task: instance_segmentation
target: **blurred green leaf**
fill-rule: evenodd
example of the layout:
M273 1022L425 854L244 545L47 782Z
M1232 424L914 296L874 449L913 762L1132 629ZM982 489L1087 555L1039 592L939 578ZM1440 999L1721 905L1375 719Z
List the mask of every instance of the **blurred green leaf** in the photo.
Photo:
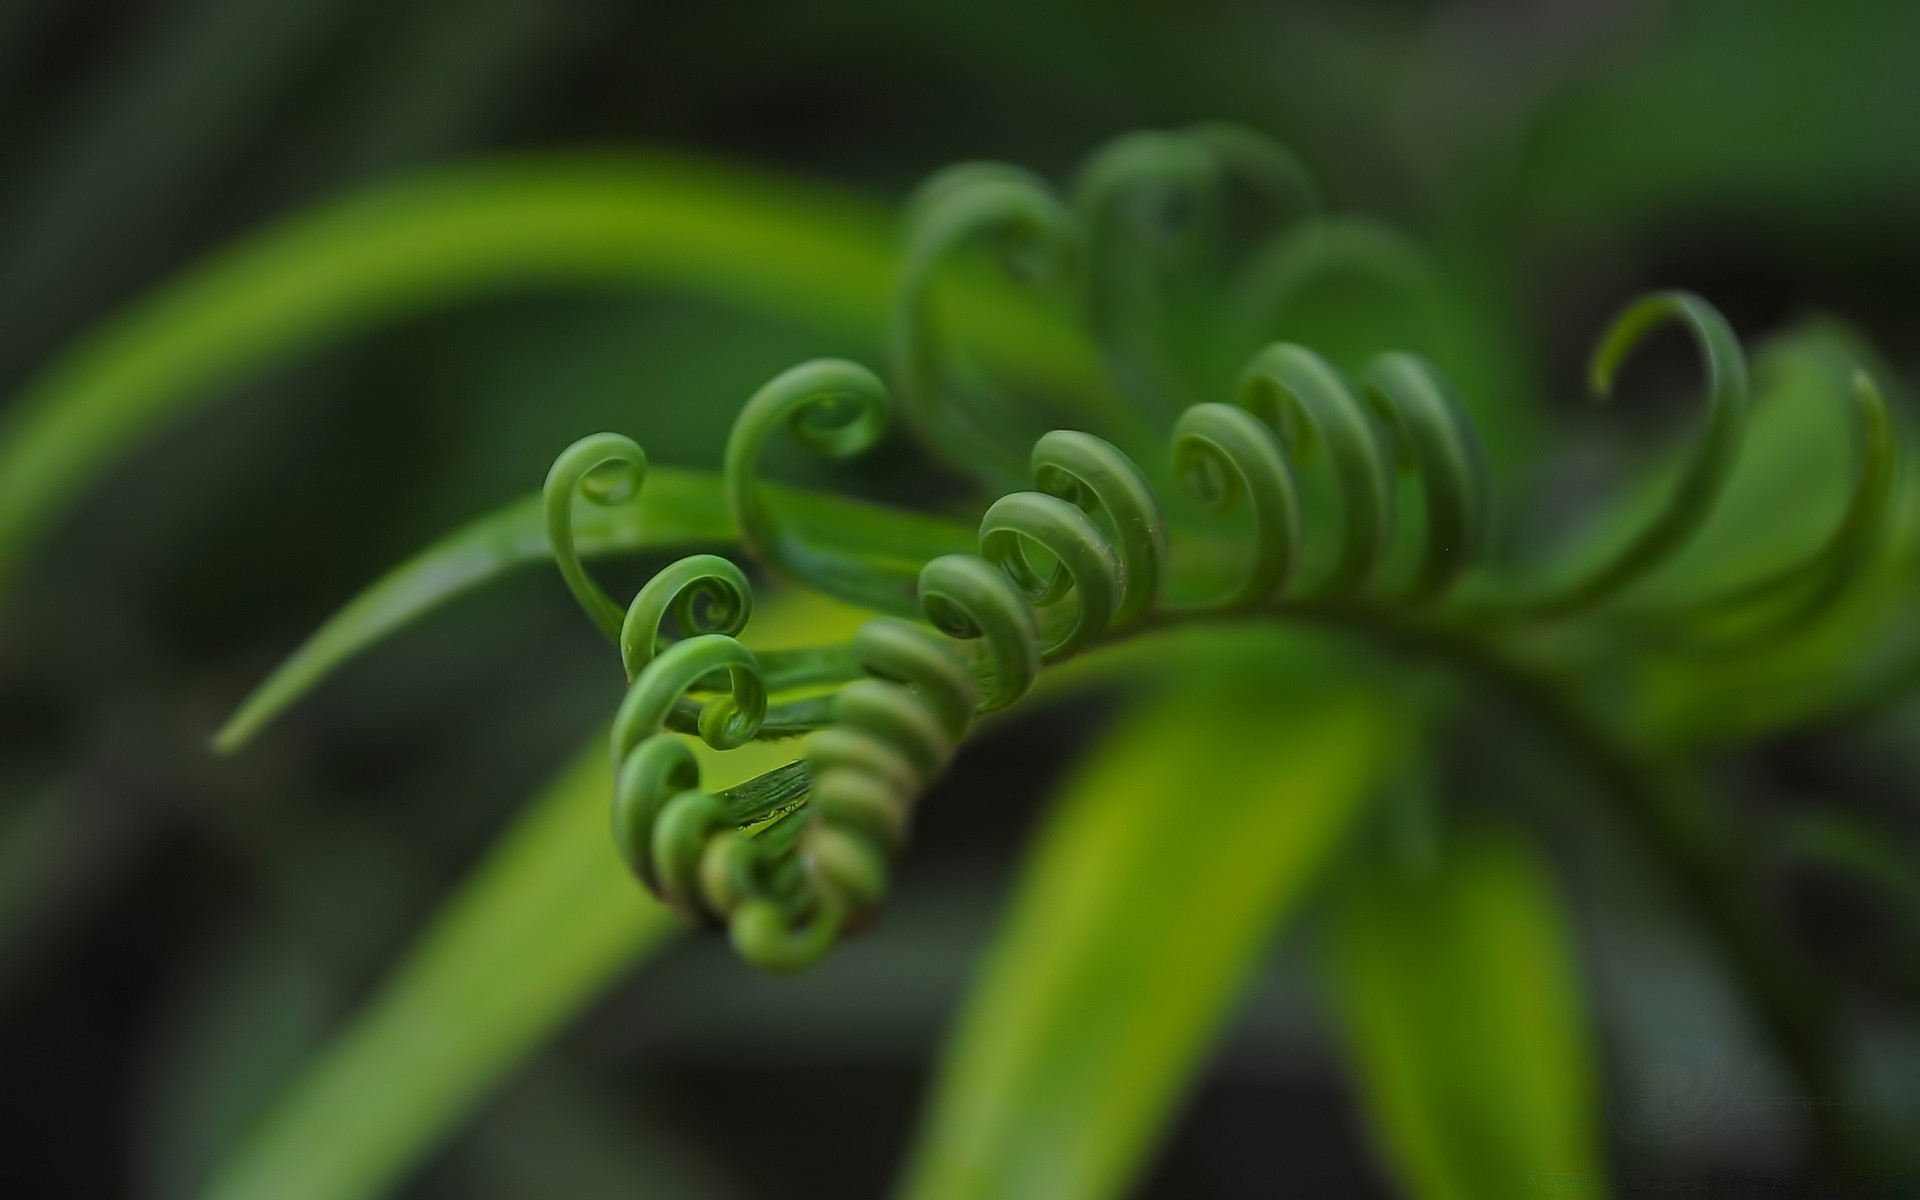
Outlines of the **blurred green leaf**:
M886 326L897 271L891 224L872 203L773 179L658 156L510 160L453 168L367 189L290 220L218 256L111 322L46 369L13 404L0 427L0 586L64 503L143 434L213 396L249 371L383 321L508 290L652 285L780 313L814 326L876 337ZM1089 352L1006 290L982 285L966 292L954 306L955 321L1006 366L1094 400Z
M1466 1200L1530 1194L1548 1180L1597 1177L1602 1163L1594 1067L1570 930L1545 866L1530 848L1507 835L1473 833L1448 843L1435 872L1421 877L1386 865L1364 868L1345 891L1331 932L1337 997L1373 1126L1391 1167L1412 1194L1433 1200Z
M1600 70L1570 72L1563 89L1531 115L1523 137L1504 130L1504 143L1519 150L1519 168L1495 216L1508 244L1522 245L1512 226L1558 220L1606 226L1677 211L1712 220L1712 231L1785 227L1797 238L1790 248L1774 243L1768 251L1785 259L1821 232L1871 245L1887 231L1904 227L1920 172L1920 128L1885 115L1911 111L1920 99L1920 79L1911 68L1910 48L1920 41L1920 8L1897 0L1832 0L1815 8L1790 0L1699 0L1665 9Z
M421 1158L502 1075L539 1045L612 977L674 933L679 921L629 879L607 842L604 811L612 784L605 748L597 741L520 818L465 884L460 887L366 1009L332 1041L217 1175L208 1195L219 1197L348 1197L373 1195Z
M1351 826L1406 737L1402 714L1381 698L1324 670L1284 673L1262 669L1155 699L1097 746L1050 818L1023 873L1023 882L949 1044L905 1193L921 1200L976 1197L1061 1199L1119 1195L1146 1159L1279 925Z
M469 523L387 573L328 620L245 700L213 740L219 752L235 751L350 658L450 600L527 564L551 561L540 495L531 495ZM718 476L656 467L633 502L612 508L580 503L575 517L576 544L584 557L735 541L737 537ZM766 485L801 538L850 546L867 558L915 561L974 548L975 534L970 528L915 514L775 485Z
M208 1195L224 1200L271 1196L279 1200L336 1200L378 1194L428 1153L515 1065L533 1053L583 1006L680 929L680 919L649 897L625 870L607 832L612 779L604 738L595 738L577 761L526 809L455 892L367 1005L328 1045L218 1173ZM753 624L763 646L843 636L856 614L822 600L798 597L765 605ZM708 788L726 787L792 759L793 744L755 743L721 756L696 743Z
M194 956L205 961L186 963L191 973L162 1025L144 1104L143 1193L172 1200L197 1195L219 1155L232 1147L257 1112L291 1076L315 1046L337 995L325 961L283 927L269 926L244 931Z

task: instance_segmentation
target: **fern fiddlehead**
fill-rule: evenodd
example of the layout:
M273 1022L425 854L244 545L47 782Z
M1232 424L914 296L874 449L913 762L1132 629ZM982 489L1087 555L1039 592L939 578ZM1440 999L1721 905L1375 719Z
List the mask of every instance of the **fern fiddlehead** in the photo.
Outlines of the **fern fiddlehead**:
M576 548L573 531L572 508L576 494L601 507L617 505L636 495L645 480L649 464L644 452L630 438L608 432L584 438L572 445L554 461L544 485L544 511L548 540L564 580L586 612L609 638L619 642L623 613L621 609L587 571Z
M775 970L804 967L877 909L916 805L982 716L1014 705L1050 665L1148 628L1233 614L1274 616L1354 611L1388 623L1407 613L1468 638L1572 618L1610 602L1673 557L1705 523L1738 455L1749 403L1745 355L1726 321L1698 296L1663 292L1628 307L1602 339L1592 370L1598 392L1652 329L1673 322L1692 334L1706 367L1706 427L1663 506L1621 550L1560 586L1454 604L1453 587L1476 569L1492 520L1490 473L1479 435L1454 389L1436 365L1409 353L1381 353L1353 378L1308 348L1280 341L1255 352L1224 399L1179 404L1156 417L1164 451L1147 460L1090 431L1032 431L1029 419L955 353L938 321L934 276L964 246L987 245L1016 276L1059 285L1089 265L1087 317L1095 340L1148 336L1147 360L1161 353L1143 267L1123 260L1141 233L1114 226L1127 203L1215 204L1223 176L1246 175L1265 198L1294 189L1294 164L1239 130L1209 128L1115 143L1083 175L1078 218L1028 173L975 163L937 175L916 197L892 363L908 421L938 455L1000 485L981 511L975 551L885 558L803 539L785 525L759 478L763 453L778 428L832 459L863 453L884 434L893 406L889 388L868 369L839 359L808 362L777 377L747 401L727 443L724 486L744 550L767 567L878 614L847 645L757 654L745 646L753 595L740 567L713 554L679 560L654 576L624 612L586 573L572 549L572 503L615 503L645 484L646 456L628 438L598 434L566 450L548 475L547 527L563 577L591 618L617 642L631 684L613 725L615 841L638 879L693 921L725 925L744 957ZM1819 553L1735 595L1798 595L1800 616L1825 603L1868 558L1887 517L1897 450L1882 400L1865 377L1858 387L1865 440L1860 481L1844 518ZM793 763L719 794L703 791L686 734L722 750L756 739L804 737ZM1194 554L1227 584L1201 600L1173 574L1171 549L1191 536ZM1418 490L1418 536L1395 538L1401 477ZM1144 406L1115 438L1136 437L1157 415ZM1212 528L1238 511L1237 543Z
M1622 312L1603 336L1590 366L1590 380L1596 397L1608 398L1618 369L1653 329L1666 322L1680 323L1695 340L1706 371L1706 427L1674 487L1668 502L1623 549L1581 576L1529 604L1543 614L1560 615L1589 608L1621 592L1668 561L1705 522L1731 474L1745 431L1750 398L1745 356L1738 339L1722 315L1702 298L1686 293L1668 292L1647 296Z
M1211 122L1176 132L1136 132L1115 138L1090 156L1074 183L1074 200L1089 249L1086 309L1090 332L1105 352L1118 387L1148 418L1168 419L1195 403L1201 346L1194 345L1192 311L1214 303L1204 275L1225 254L1232 195L1243 191L1270 213L1317 213L1320 199L1311 177L1291 152L1244 128ZM1224 325L1208 312L1201 323ZM1278 227L1268 230L1268 240L1277 239Z
M1072 292L1078 289L1083 250L1071 213L1043 182L1026 172L1002 164L974 163L947 169L925 183L908 205L908 244L893 333L893 372L900 383L906 412L927 445L944 460L990 485L1018 477L1026 440L1041 432L997 383L961 354L941 319L938 288L942 272L972 249L985 248L1010 280L1033 289Z

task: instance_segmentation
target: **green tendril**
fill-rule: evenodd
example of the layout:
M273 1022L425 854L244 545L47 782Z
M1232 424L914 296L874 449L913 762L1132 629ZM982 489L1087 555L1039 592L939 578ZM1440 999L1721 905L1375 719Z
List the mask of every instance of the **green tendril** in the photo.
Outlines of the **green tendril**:
M1207 122L1186 127L1184 136L1209 151L1226 177L1240 182L1280 213L1291 206L1308 215L1319 213L1322 203L1318 185L1301 160L1289 150L1248 127L1222 122Z
M1194 497L1212 512L1226 512L1245 500L1252 514L1252 537L1247 569L1240 585L1216 603L1223 608L1263 602L1283 589L1300 551L1300 517L1296 485L1286 451L1273 429L1245 409L1222 404L1200 404L1186 411L1175 426L1172 451L1174 471Z
M614 748L619 763L612 819L615 840L634 875L665 902L697 922L726 923L742 956L772 970L795 970L818 959L844 928L857 926L885 895L890 857L904 839L914 798L941 772L973 722L979 691L964 656L944 637L904 622L882 619L862 627L851 649L864 674L839 688L827 702L831 721L807 740L803 759L719 798L700 791L696 761L683 741L659 732L690 683L719 668L735 672L734 698L744 713L753 703L741 695L740 673L758 681L753 656L729 636L704 634L673 646L647 664L615 721ZM742 720L727 726L728 741L751 734ZM770 816L764 829L748 829L749 822Z
M1183 362L1163 295L1170 266L1192 266L1221 203L1218 163L1205 147L1177 134L1144 132L1117 137L1089 158L1074 185L1075 207L1086 230L1089 251L1086 311L1095 338L1104 351L1121 393L1149 428L1194 400L1194 370Z
M662 808L677 795L699 788L699 767L692 751L684 741L669 737L651 737L639 743L622 761L617 774L612 817L614 840L628 866L653 893L661 892L659 877L654 868L653 845L654 829Z
M1597 398L1609 398L1617 370L1652 330L1667 322L1679 323L1693 336L1705 364L1707 426L1662 510L1616 555L1564 587L1524 606L1538 615L1562 616L1591 607L1622 592L1671 559L1704 524L1725 487L1743 441L1750 402L1746 359L1737 337L1720 313L1703 299L1683 291L1653 294L1626 308L1603 336L1591 365L1591 383Z
M856 636L853 651L864 669L873 676L913 687L938 717L949 739L958 740L970 725L979 703L979 689L964 658L947 641L906 622L882 620L867 623Z
M1058 429L1043 436L1033 447L1031 459L1034 483L1041 492L1071 502L1103 524L1117 562L1118 595L1113 608L1111 622L1120 626L1140 618L1154 603L1159 594L1161 565L1167 554L1167 526L1157 496L1142 470L1114 445L1088 434Z
M1243 373L1238 390L1238 403L1270 426L1289 450L1292 460L1305 463L1323 452L1330 465L1339 497L1343 528L1340 549L1325 578L1307 593L1314 599L1346 599L1363 589L1389 542L1392 513L1386 456L1364 408L1331 364L1303 347L1281 343L1259 352Z
M1432 364L1412 354L1388 353L1375 359L1363 376L1364 395L1396 443L1398 467L1418 474L1423 486L1425 519L1424 551L1406 595L1410 601L1428 602L1445 593L1474 559L1484 541L1489 509L1490 478L1479 436L1449 382Z
M1793 625L1813 620L1831 606L1873 561L1891 527L1900 465L1900 442L1889 405L1868 372L1856 369L1852 380L1860 431L1860 458L1855 487L1846 512L1821 550L1810 559L1801 573L1810 589L1801 608L1788 619Z
M1046 186L1025 172L995 164L969 164L934 177L911 202L907 255L892 339L892 364L906 414L927 447L949 464L992 485L1019 478L1025 448L1042 429L974 364L957 354L941 316L937 289L945 270L970 250L986 249L1010 279L1029 288L1062 292L1077 286L1081 257L1079 237L1072 216Z
M619 645L624 611L590 576L577 552L573 527L573 503L577 495L598 506L615 507L637 497L648 470L648 460L639 446L629 438L610 432L582 438L563 451L550 468L543 490L547 536L560 573L582 608L610 639Z
M953 164L940 169L920 184L908 198L903 209L902 227L909 247L914 243L917 233L927 226L951 196L964 192L976 184L1007 184L1031 189L1044 194L1050 192L1050 187L1042 178L1030 171L1011 164L986 161L976 161Z
M1230 185L1241 184L1266 206L1283 211L1290 206L1312 211L1318 208L1317 188L1294 155L1247 128L1211 123L1176 132L1137 132L1116 138L1090 156L1075 182L1075 204L1090 246L1087 310L1094 335L1105 350L1123 391L1147 420L1162 420L1192 405L1200 372L1183 351L1176 311L1192 308L1192 298L1169 296L1178 276L1198 270L1210 251L1220 251Z
M677 643L655 657L629 688L615 718L612 736L616 769L639 742L667 730L669 720L694 687L719 672L724 672L730 691L700 706L696 728L705 743L717 750L732 749L751 741L767 714L767 697L758 661L750 650L732 636L705 633Z
M1127 265L1127 256L1116 251L1147 249L1151 254L1190 249L1221 199L1219 162L1204 145L1178 133L1143 131L1121 135L1095 151L1083 165L1074 187L1075 206L1089 232L1095 262L1110 271ZM1103 295L1096 281L1094 303L1098 306L1119 297Z
M904 615L915 611L912 573L890 573L853 554L809 544L785 528L758 484L760 461L772 431L782 426L809 449L835 460L853 457L872 447L886 429L890 405L886 387L871 370L846 360L820 359L792 368L766 384L748 401L731 430L724 455L724 482L729 507L747 547L769 565L798 578L825 593L862 607Z
M1257 346L1270 339L1276 322L1284 314L1305 309L1315 298L1334 291L1365 295L1409 320L1422 341L1444 341L1450 338L1443 316L1455 302L1419 245L1400 231L1373 221L1350 217L1318 217L1309 223L1294 223L1251 256L1223 310L1224 338L1234 346Z
M746 626L752 611L752 594L745 576L734 563L714 555L698 555L678 560L649 579L629 607L619 631L618 646L630 681L661 651L665 625L670 615L684 636L704 634L738 635Z
M1042 625L1042 643L1045 654L1068 654L1086 646L1110 624L1119 590L1118 565L1111 542L1078 506L1042 492L1019 492L1002 497L989 508L980 525L981 556L1006 572L1032 605L1049 609ZM1070 594L1075 600L1070 607L1062 605Z
M725 927L744 958L773 970L801 969L871 919L921 799L986 713L1006 709L1031 691L1043 668L1127 635L1185 619L1360 616L1366 629L1417 621L1472 640L1579 613L1615 596L1669 560L1698 530L1721 494L1741 446L1749 401L1745 356L1725 320L1697 296L1661 292L1627 307L1601 340L1591 373L1604 399L1619 368L1657 326L1676 322L1691 334L1705 363L1707 423L1662 510L1605 562L1546 594L1451 605L1447 594L1479 562L1492 521L1492 484L1480 436L1453 387L1434 364L1405 352L1377 356L1354 384L1314 351L1281 341L1252 355L1223 403L1190 403L1174 325L1197 317L1231 326L1253 283L1296 289L1334 269L1426 287L1403 243L1352 230L1323 246L1288 240L1269 280L1252 271L1190 310L1181 275L1220 247L1233 187L1275 210L1316 205L1312 182L1288 153L1234 126L1118 138L1091 158L1076 183L1075 216L1033 175L997 164L965 164L931 178L908 207L909 250L892 350L905 413L930 448L992 486L972 553L939 553L949 544L901 531L913 517L844 522L801 537L759 476L776 426L825 457L843 460L871 448L888 427L889 393L874 372L846 360L816 360L779 375L748 400L727 441L723 490L745 548L772 567L876 614L848 644L754 653L740 641L754 604L745 574L726 558L696 554L658 572L623 612L583 569L574 541L575 503L622 504L642 486L648 462L636 443L609 433L581 440L556 460L544 490L547 535L568 588L617 645L631 683L613 722L612 838L639 882L692 920ZM1138 417L1171 417L1170 475L1208 515L1247 512L1227 591L1202 605L1166 610L1172 529L1152 477L1114 443L1082 431L1043 429L949 344L936 296L943 273L981 250L1021 282L1063 289L1086 283L1086 315ZM1893 517L1900 445L1884 398L1864 372L1853 378L1862 452L1848 509L1814 554L1677 616L1705 625L1731 611L1772 633L1825 613L1868 567ZM804 734L793 762L716 795L703 790L688 733L717 749ZM1393 526L1402 478L1422 510L1420 537L1396 548ZM1323 550L1308 540L1324 506L1339 525Z
M1900 444L1891 411L1882 393L1865 370L1855 370L1850 381L1858 434L1858 464L1852 494L1839 522L1820 546L1803 560L1700 605L1691 616L1718 616L1785 600L1771 615L1718 646L1721 650L1748 645L1762 638L1777 638L1813 623L1830 610L1871 563L1882 545L1891 522L1900 465Z
M727 820L723 801L707 793L690 790L679 793L665 804L654 826L651 845L652 873L661 900L693 919L710 923L722 915L724 902L708 905L704 896L709 861L721 868L725 862L724 854L712 854L717 835L737 832ZM713 873L725 879L734 873L722 869Z
M991 712L1011 705L1030 689L1040 670L1041 638L1036 616L1025 595L1006 574L976 555L946 555L928 562L919 578L919 594L927 620L951 638L980 646L982 653L977 669L987 685L979 708Z
M902 621L870 621L855 638L855 651L870 677L844 686L835 697L833 726L810 737L806 757L814 778L810 823L801 843L834 908L856 922L882 900L887 882L889 857L903 841L914 799L941 771L972 724L979 694L965 660L948 640Z

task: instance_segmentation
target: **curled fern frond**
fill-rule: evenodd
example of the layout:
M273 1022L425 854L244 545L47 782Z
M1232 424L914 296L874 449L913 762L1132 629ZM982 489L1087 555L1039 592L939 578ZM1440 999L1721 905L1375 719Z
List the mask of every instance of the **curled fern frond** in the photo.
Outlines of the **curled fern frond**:
M1117 561L1120 589L1110 617L1115 624L1125 624L1143 615L1158 597L1161 566L1167 552L1167 525L1154 489L1143 470L1115 446L1089 434L1061 430L1045 434L1033 447L1032 468L1035 485L1043 493L1074 503L1101 524Z
M844 360L824 359L802 364L776 377L752 396L732 429L725 452L724 475L728 504L746 545L766 562L840 599L884 612L912 611L912 573L891 571L832 547L808 543L784 525L758 483L758 469L768 439L777 428L784 427L804 446L831 459L847 459L868 450L887 429L891 405L887 388L870 369Z
M582 607L609 638L619 643L624 611L588 573L576 547L573 525L573 505L576 494L597 505L609 507L621 504L638 494L646 479L649 463L638 444L619 434L604 433L582 438L562 453L549 469L543 491L546 530L554 558L567 584Z
M677 561L650 578L627 609L618 640L623 664L630 682L664 647L662 643L669 618L675 621L684 636L703 634L737 635L746 627L752 612L752 595L744 573L730 561L715 555L698 555Z
M1275 431L1244 408L1209 402L1189 409L1175 425L1172 456L1174 472L1185 482L1190 493L1211 511L1224 513L1244 500L1252 513L1251 545L1242 581L1218 603L1226 608L1256 603L1277 593L1286 582L1299 553L1300 519L1297 489L1287 451Z
M1364 395L1397 447L1396 461L1401 470L1414 472L1422 483L1426 524L1423 554L1405 598L1416 603L1434 600L1446 592L1471 565L1485 543L1490 509L1490 475L1481 441L1452 386L1434 365L1414 355L1395 352L1379 356L1363 375Z
M694 727L709 746L723 751L743 745L759 732L767 717L768 697L759 661L740 641L724 634L705 634L686 639L656 657L629 688L614 721L613 736L616 764L643 739L665 731L670 717L692 703L686 696L701 682L724 671L729 687L727 694L694 707Z
M1170 294L1178 276L1200 271L1209 256L1222 252L1230 190L1237 186L1252 194L1268 212L1268 238L1277 237L1285 215L1318 210L1318 193L1310 175L1291 153L1251 130L1224 124L1205 124L1174 132L1140 132L1119 136L1091 155L1075 180L1074 199L1089 249L1087 312L1093 336L1106 353L1120 387L1149 418L1167 419L1195 403L1196 370L1182 348L1175 308L1190 308L1203 297Z
M755 655L733 637L700 634L675 645L655 658L629 691L614 722L612 742L617 780L612 819L615 840L636 876L666 902L696 921L726 923L744 957L775 970L805 966L825 951L842 927L861 920L884 895L889 859L905 835L909 806L947 763L979 707L979 689L968 661L951 641L919 626L882 618L863 627L850 648L863 676L840 687L825 706L812 705L804 759L717 797L700 791L697 766L685 743L669 734L691 708L699 735L716 748L730 748L771 730L765 676ZM726 674L728 692L697 706L688 695L716 673Z
M1682 617L1719 623L1747 618L1734 637L1718 639L1713 648L1724 650L1749 645L1762 638L1776 638L1816 621L1846 594L1850 586L1871 563L1892 521L1899 466L1899 441L1891 412L1882 393L1865 370L1855 369L1850 382L1858 444L1858 459L1851 495L1839 521L1823 542L1803 559L1769 575L1734 588L1699 604Z
M1203 122L1186 127L1185 136L1206 149L1218 164L1223 177L1240 183L1281 215L1291 208L1302 213L1317 213L1322 203L1318 184L1303 162L1293 152L1253 129L1226 122Z
M1847 509L1826 542L1800 567L1791 571L1793 583L1803 590L1803 600L1784 622L1789 625L1812 620L1833 604L1862 573L1884 541L1892 519L1900 465L1898 436L1887 401L1866 370L1855 370L1852 380L1859 425L1859 460L1854 487Z
M986 249L1012 281L1033 288L1071 295L1078 287L1083 252L1078 229L1063 203L1038 179L1016 168L984 163L951 168L930 180L909 204L908 246L893 335L893 369L907 415L927 444L948 463L990 483L1017 476L1026 442L1038 432L998 383L960 353L941 319L938 288L944 270L970 250Z
M1317 598L1340 598L1352 595L1366 583L1389 542L1392 516L1388 461L1368 414L1335 368L1307 348L1279 343L1260 352L1241 375L1237 402L1267 423L1290 448L1295 462L1322 456L1331 466L1338 492L1343 528L1339 553L1326 578L1312 589Z
M928 622L953 639L979 646L979 671L987 683L980 707L986 712L1007 707L1027 693L1040 672L1042 643L1038 620L1026 596L1006 574L974 554L949 554L930 561L920 574L919 591Z
M1732 472L1746 428L1750 399L1746 359L1737 337L1718 310L1699 297L1685 292L1665 292L1644 297L1621 313L1602 338L1590 368L1591 385L1597 397L1608 399L1618 369L1654 328L1669 321L1682 325L1692 336L1702 357L1706 378L1706 426L1663 508L1618 554L1528 605L1535 613L1563 615L1590 608L1618 594L1664 565L1706 521Z
M1244 191L1256 199L1272 237L1290 214L1318 212L1318 193L1309 174L1292 154L1249 129L1210 123L1179 131L1126 134L1091 155L1076 179L1071 208L1043 181L1023 169L996 163L966 163L939 172L919 189L907 204L907 255L892 341L892 370L909 420L938 457L989 486L1003 487L1021 476L1026 448L1048 428L957 348L940 315L939 284L946 270L972 251L985 251L1011 279L1037 292L1072 301L1107 360L1134 425L1123 433L1149 437L1195 400L1196 375L1186 327L1221 323L1189 311L1212 303L1207 285L1191 296L1174 285L1222 249L1230 192Z
M1619 367L1655 327L1674 322L1690 332L1704 360L1706 425L1663 508L1612 556L1551 591L1508 587L1489 577L1474 601L1452 599L1457 584L1475 572L1492 524L1493 488L1480 434L1452 385L1435 364L1402 351L1379 354L1354 379L1305 346L1277 341L1252 355L1232 389L1124 431L1040 430L951 350L938 320L934 276L965 247L987 247L1014 273L1059 285L1087 264L1095 336L1116 336L1115 360L1160 354L1156 255L1188 251L1229 180L1277 203L1303 192L1293 161L1239 130L1209 127L1118 141L1095 157L1080 181L1077 219L1037 179L1013 168L973 163L936 176L914 200L894 360L910 423L938 454L989 480L972 552L878 553L873 529L797 533L758 479L775 428L833 459L866 451L886 430L890 391L869 369L840 359L807 362L777 377L746 402L726 446L724 489L742 547L769 568L878 614L848 644L756 653L743 644L753 600L741 568L712 554L683 559L657 574L623 613L583 570L571 542L574 497L603 503L640 486L647 462L636 444L612 434L585 439L563 454L548 477L547 528L564 578L595 622L615 635L632 681L614 723L614 838L640 882L694 920L726 925L743 956L777 970L805 966L876 910L916 805L984 715L1015 705L1050 665L1158 626L1223 618L1342 618L1389 635L1413 623L1469 644L1575 618L1614 599L1671 559L1706 522L1740 451L1749 401L1745 353L1724 318L1696 295L1662 292L1628 307L1603 336L1593 362L1594 387L1604 397ZM1856 382L1863 451L1851 505L1818 552L1706 606L1778 605L1789 623L1819 612L1850 585L1878 545L1891 513L1899 447L1884 401L1864 374ZM793 763L719 795L703 791L685 733L723 750L752 740L805 737ZM1212 597L1173 575L1171 548L1229 582ZM1150 427L1168 450L1144 464L1121 446ZM1418 500L1418 529L1394 530L1402 482ZM1206 523L1245 509L1237 541Z

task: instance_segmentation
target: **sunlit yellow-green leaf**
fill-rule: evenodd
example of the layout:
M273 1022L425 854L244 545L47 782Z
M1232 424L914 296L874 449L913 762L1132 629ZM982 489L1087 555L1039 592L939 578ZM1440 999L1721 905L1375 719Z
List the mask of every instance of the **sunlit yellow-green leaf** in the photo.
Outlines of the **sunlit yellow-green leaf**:
M947 1052L905 1191L918 1200L1068 1200L1119 1195L1151 1151L1273 934L1346 833L1405 740L1403 712L1363 688L1314 669L1305 688L1265 672L1220 679L1147 702L1098 745L1047 823Z
M1602 1163L1594 1064L1570 931L1555 888L1536 852L1509 835L1469 832L1449 841L1433 871L1415 876L1387 865L1362 870L1345 888L1331 934L1336 996L1372 1125L1389 1166L1411 1194L1429 1200L1469 1200L1529 1194L1597 1178Z

